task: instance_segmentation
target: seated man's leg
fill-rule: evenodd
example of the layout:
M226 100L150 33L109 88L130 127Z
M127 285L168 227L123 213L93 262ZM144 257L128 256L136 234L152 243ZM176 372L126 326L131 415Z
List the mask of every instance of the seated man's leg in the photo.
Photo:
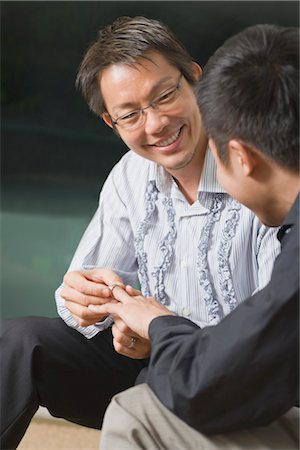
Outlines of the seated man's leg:
M152 450L229 450L260 450L271 449L298 450L298 438L299 410L295 408L279 420L266 427L251 429L222 435L206 436L194 430L165 408L145 383L116 395L113 399L106 412L101 433L100 450L113 450L117 449L128 450L139 450L143 449Z
M77 331L70 328L59 318L26 317L4 321L1 325L1 409L0 413L1 427L1 449L13 449L18 445L39 405L47 407L51 414L89 427L100 428L105 410L113 395L133 385L138 374L146 362L127 358L116 353L112 345L111 329L99 333L92 339L88 340Z

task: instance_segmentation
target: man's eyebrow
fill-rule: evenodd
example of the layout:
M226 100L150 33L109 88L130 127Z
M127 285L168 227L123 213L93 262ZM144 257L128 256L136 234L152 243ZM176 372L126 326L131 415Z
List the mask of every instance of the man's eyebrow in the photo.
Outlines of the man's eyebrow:
M153 85L148 94L149 97L153 96L165 83L169 81L174 80L173 76L169 75L165 77L164 77L158 81L158 82ZM125 102L117 105L112 108L112 112L114 113L118 111L119 110L128 110L128 111L132 110L137 109L136 102Z

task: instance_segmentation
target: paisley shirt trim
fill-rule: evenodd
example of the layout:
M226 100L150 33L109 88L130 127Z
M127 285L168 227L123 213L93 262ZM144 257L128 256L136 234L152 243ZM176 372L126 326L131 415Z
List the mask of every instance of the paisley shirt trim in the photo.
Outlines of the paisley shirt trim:
M232 247L232 241L236 233L236 231L240 217L239 211L241 206L237 201L230 197L230 204L228 208L228 211L230 215L229 219L226 220L225 225L222 231L222 238L218 252L218 268L219 280L220 287L224 301L228 304L231 312L237 305L237 302L233 284L233 280L230 268L229 259L230 252Z
M223 194L205 194L205 196L209 196L209 208L210 212L207 217L206 223L201 232L200 241L198 247L198 256L197 267L199 275L199 280L203 293L203 298L208 310L208 319L211 326L219 322L224 315L222 307L214 294L209 272L208 259L208 251L211 233L214 223L220 220L221 215L221 211L223 204Z

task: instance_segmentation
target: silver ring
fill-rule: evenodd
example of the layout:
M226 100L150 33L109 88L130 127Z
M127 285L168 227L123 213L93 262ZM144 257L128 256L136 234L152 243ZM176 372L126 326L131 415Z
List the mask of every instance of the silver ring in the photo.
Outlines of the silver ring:
M137 341L137 338L133 337L131 337L131 341L128 347L130 349L134 348Z
M119 287L124 288L124 284L119 282L115 282L117 283L114 283L108 286L109 289L113 297L113 290L115 287Z

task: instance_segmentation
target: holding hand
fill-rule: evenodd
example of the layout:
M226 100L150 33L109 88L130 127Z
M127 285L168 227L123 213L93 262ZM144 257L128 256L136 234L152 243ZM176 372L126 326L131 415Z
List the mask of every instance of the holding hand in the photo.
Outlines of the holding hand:
M65 301L65 305L79 325L85 327L94 324L99 321L101 321L107 317L108 313L100 313L94 312L87 307L91 304L100 305L108 302L115 301L108 286L108 284L118 283L123 285L121 278L114 272L108 269L98 268L84 271L76 271L68 272L64 278L64 285L61 292L61 296ZM107 284L102 280L106 280Z
M142 359L146 358L150 356L151 348L150 340L143 338L130 329L122 319L116 316L114 318L114 325L112 326L113 342L114 347L117 353L121 354L128 357L135 359Z
M111 314L120 317L126 325L138 335L145 339L149 339L148 329L151 321L156 317L170 315L176 315L171 312L154 298L152 297L144 297L141 295L130 295L120 286L117 285L112 288L114 298L119 301L116 303L107 303L100 305L90 304L89 309L95 313L104 314ZM132 290L132 288L128 287L129 292L137 292Z

